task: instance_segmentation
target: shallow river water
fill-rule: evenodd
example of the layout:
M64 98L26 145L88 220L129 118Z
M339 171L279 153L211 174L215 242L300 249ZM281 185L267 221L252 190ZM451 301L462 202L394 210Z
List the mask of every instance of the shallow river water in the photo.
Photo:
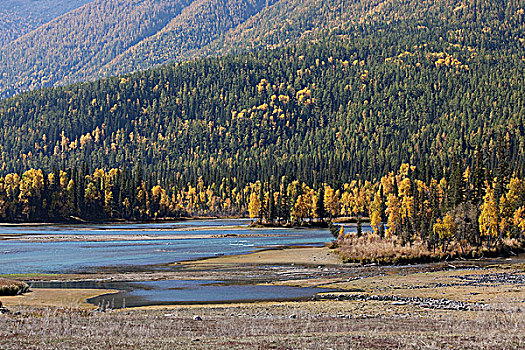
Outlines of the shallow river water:
M127 224L19 226L9 225L0 226L0 235L15 234L27 236L50 235L60 235L63 240L32 241L12 239L0 241L0 274L94 272L100 267L125 267L164 264L213 256L241 254L262 248L296 245L322 245L330 241L332 237L327 229L311 229L273 228L253 229L248 227L250 221L243 219L233 220L199 220L170 223ZM94 237L87 241L64 241L63 237L79 235ZM120 236L119 240L107 241L101 237L109 235ZM176 235L177 239L165 239L169 235ZM144 240L137 239L138 234L146 236ZM164 236L155 241L155 236ZM126 240L127 235L134 238ZM187 235L188 239L179 239ZM97 236L102 238L97 242Z
M250 220L236 219L231 220L200 220L171 223L82 225L58 225L28 226L8 225L0 226L0 236L19 235L24 237L0 240L0 274L53 273L96 272L103 268L130 270L137 269L169 269L168 263L225 255L241 254L273 247L298 245L321 246L333 239L327 229L260 228L254 229L249 227ZM104 283L89 286L80 283L32 285L37 287L86 288L117 289L122 291L117 295L91 300L94 304L111 299L119 308L127 301L127 306L196 302L215 302L219 301L297 299L309 297L320 291L316 289L251 285L247 284L226 284L221 281L179 281L121 282L117 285ZM43 236L47 238L33 241L26 238ZM79 236L88 237L88 240L74 241ZM119 238L108 242L107 236ZM345 227L347 233L356 228ZM60 236L60 241L54 240L55 236ZM171 234L176 238L170 239Z
M254 283L246 283L227 281L205 280L164 280L160 281L124 282L95 282L91 281L81 282L31 282L31 288L42 288L95 289L118 290L117 294L107 294L88 299L89 303L100 307L117 308L160 305L216 303L288 300L292 301L308 299L321 292L328 291L328 289L310 287L306 288L287 286L262 285Z

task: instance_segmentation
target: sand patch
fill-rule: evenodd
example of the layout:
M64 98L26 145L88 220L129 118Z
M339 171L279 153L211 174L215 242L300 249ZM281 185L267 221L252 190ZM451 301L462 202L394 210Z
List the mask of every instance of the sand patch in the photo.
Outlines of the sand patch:
M117 293L118 291L112 290L90 289L39 289L32 289L32 291L23 295L3 297L0 297L0 299L6 308L20 306L43 307L53 306L51 307L63 307L72 308L70 307L96 309L95 305L89 304L86 300L100 295Z
M328 248L324 247L302 247L300 248L293 248L269 250L262 251L241 255L227 256L205 259L196 261L182 262L174 265L193 265L197 266L210 265L225 265L244 264L267 265L317 265L321 266L332 265L343 265L338 255ZM348 263L344 266L350 266Z

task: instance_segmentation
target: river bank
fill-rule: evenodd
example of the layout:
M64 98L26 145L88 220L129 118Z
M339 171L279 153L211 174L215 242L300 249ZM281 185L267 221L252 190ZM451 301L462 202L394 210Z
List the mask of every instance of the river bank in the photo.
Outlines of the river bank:
M169 264L165 270L150 270L120 271L107 268L97 273L55 274L30 274L4 275L3 277L22 280L28 283L49 282L69 283L86 282L109 283L118 282L138 282L179 280L190 281L209 280L257 285L262 285L327 288L341 292L341 298L349 292L355 292L367 295L386 296L390 291L406 289L411 291L402 296L436 298L447 293L445 289L465 287L458 282L467 279L477 279L479 275L494 275L493 283L504 285L507 278L512 284L517 279L508 277L520 275L525 272L525 257L521 256L513 259L483 259L463 261L397 266L385 266L350 264L342 263L334 251L326 247L287 247L287 248L259 251L248 254L217 257ZM6 305L47 306L57 306L70 299L82 307L94 308L95 306L79 299L88 293L90 298L115 292L107 289L55 288L37 288L35 294L30 293L20 296L0 298ZM460 293L464 300L477 301L483 293L469 289ZM518 293L525 293L521 278ZM496 295L501 291L496 289L491 292ZM470 289L474 284L466 284ZM43 302L37 301L41 295ZM375 290L379 285L381 292ZM425 292L420 295L414 291Z
M0 316L0 349L36 348L41 349L69 348L110 349L160 348L215 349L260 348L360 349L421 348L434 349L446 347L459 349L472 348L517 349L525 346L525 257L478 259L410 265L381 266L373 264L342 263L336 251L327 247L288 244L270 249L242 248L253 252L167 262L148 265L108 265L74 272L6 274L0 277L25 281L35 286L48 283L46 288L32 287L32 292L20 296L0 297L1 301L10 313ZM113 286L137 284L146 292L164 284L167 291L184 292L186 286L179 287L174 281L209 288L237 288L238 293L244 293L245 288L313 288L324 291L307 298L301 297L294 301L264 301L256 300L200 303L179 301L166 305L152 303L119 309L115 299L122 290ZM274 229L272 234L278 231L291 235L286 242L307 241L306 237L317 238L315 231ZM189 250L197 249L205 242L212 242L213 251L228 238L196 240ZM116 247L138 247L156 252L157 246L138 245L132 239ZM244 237L231 237L227 244L246 244ZM81 242L73 248L92 247L89 242ZM129 232L122 236L139 237L141 233ZM65 242L49 242L42 245L69 244ZM166 232L158 232L150 235L162 237ZM41 242L28 242L41 247ZM103 237L107 232L97 232Z
M13 314L0 316L0 348L67 348L80 347L89 349L134 348L238 349L245 348L267 349L271 348L348 349L436 349L440 348L463 349L517 349L525 346L525 262L522 257L511 260L499 259L404 266L363 266L333 265L330 260L319 261L317 257L332 253L326 248L292 248L282 250L258 252L240 257L221 257L179 264L170 272L109 273L99 275L49 276L56 280L77 280L84 278L120 279L207 278L222 276L234 279L251 276L254 282L264 284L332 288L337 291L322 293L310 301L290 302L261 302L194 305L162 305L116 310L100 310L80 302L80 298L113 291L66 290L35 290L32 305L27 296L19 298L0 298ZM303 265L297 262L298 255L303 257ZM284 265L284 256L290 257Z

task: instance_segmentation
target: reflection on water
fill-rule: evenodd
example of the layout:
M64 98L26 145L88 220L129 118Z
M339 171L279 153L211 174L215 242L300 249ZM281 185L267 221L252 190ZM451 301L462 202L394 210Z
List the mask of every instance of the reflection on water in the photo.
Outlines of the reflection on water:
M112 308L132 307L156 305L203 303L253 301L288 300L302 300L312 298L315 294L329 290L318 288L305 288L282 286L259 285L227 283L221 281L205 280L169 280L165 281L129 282L42 282L32 283L32 288L76 288L99 289L115 289L121 291L116 294L105 295L89 299L89 303L99 306L108 306Z
M332 237L327 229L274 229L270 228L260 229L252 229L248 227L250 220L237 219L233 220L200 220L171 223L85 225L73 226L69 225L43 226L0 226L0 234L58 234L62 236L73 235L99 235L108 234L115 235L138 234L151 236L144 240L131 240L83 242L34 242L11 240L0 241L0 274L27 273L62 273L84 271L95 271L101 267L129 267L166 264L174 262L224 255L243 254L264 247L299 245L322 245L330 241ZM171 229L175 235L189 235L189 239L157 240L150 238L156 235L169 235ZM208 238L190 238L197 234ZM344 228L348 232L356 228ZM236 234L230 236L224 234Z

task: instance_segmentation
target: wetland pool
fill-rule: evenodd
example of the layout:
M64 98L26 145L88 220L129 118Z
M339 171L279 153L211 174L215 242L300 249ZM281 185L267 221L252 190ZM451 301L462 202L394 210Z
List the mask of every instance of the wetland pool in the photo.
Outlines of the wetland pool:
M101 295L87 300L91 304L102 308L107 307L112 309L160 305L176 305L242 302L265 301L296 301L309 299L318 293L328 291L328 289L318 288L308 288L254 284L240 282L205 280L164 280L162 281L127 282L32 282L31 288L103 289L118 290L118 293Z

